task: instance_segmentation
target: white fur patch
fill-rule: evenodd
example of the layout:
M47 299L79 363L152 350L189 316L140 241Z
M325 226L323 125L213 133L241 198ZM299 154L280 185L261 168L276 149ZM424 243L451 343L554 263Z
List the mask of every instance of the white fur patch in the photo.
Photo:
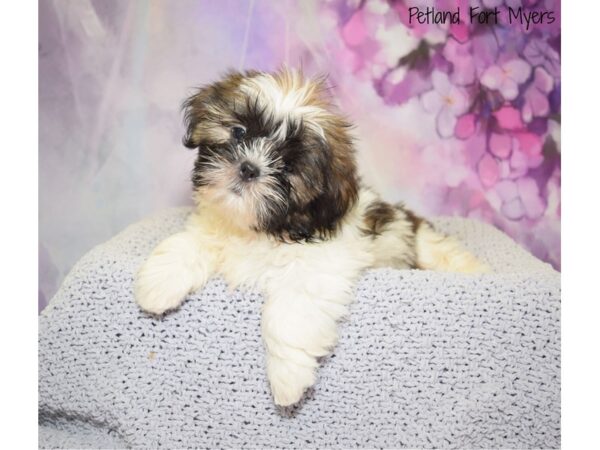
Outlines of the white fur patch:
M362 229L365 210L378 197L370 191L362 189L357 205L345 217L340 231L331 239L314 243L284 243L252 231L223 211L222 205L201 200L197 212L190 217L186 230L165 240L155 249L138 274L135 291L137 300L141 307L149 312L160 313L179 305L189 292L202 286L211 274L220 272L232 286L256 285L265 295L261 328L267 354L267 371L275 403L279 405L290 405L299 401L306 389L316 382L317 359L331 351L338 339L337 321L347 313L347 306L352 300L352 287L365 268L386 264L402 267L402 253L408 251L406 237L412 230L409 222L401 218L376 239L365 234ZM456 241L438 234L424 225L417 234L418 262L427 268L470 272L485 269L471 254L462 249Z
M291 82L289 88L285 92L273 75L264 73L244 80L240 87L243 92L251 98L256 98L259 104L266 112L283 123L276 134L283 138L285 134L287 123L290 118L299 119L324 138L324 132L318 122L319 118L325 114L325 110L311 103L310 100L316 85L309 80L305 80L297 71L289 71L288 75Z
M202 175L206 184L198 188L199 196L204 202L218 205L236 221L242 226L252 227L258 225L259 220L273 213L275 209L285 207L286 200L278 188L276 176L282 164L280 155L273 151L271 141L265 138L255 139L251 144L242 143L232 150L236 152L234 158L228 158L218 153L214 153L203 164ZM250 182L246 182L240 179L239 172L241 163L248 161L258 168L260 172L256 179Z
M136 300L143 310L156 314L161 314L166 311L178 307L187 294L203 286L209 277L214 271L214 260L212 254L203 254L189 233L182 232L174 235L161 242L153 251L148 259L137 274L134 288Z

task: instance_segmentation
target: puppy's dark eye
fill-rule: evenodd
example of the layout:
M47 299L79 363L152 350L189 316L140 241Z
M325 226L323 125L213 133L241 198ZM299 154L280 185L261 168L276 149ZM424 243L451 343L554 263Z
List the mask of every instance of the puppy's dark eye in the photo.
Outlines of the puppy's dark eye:
M239 140L243 139L246 133L246 131L244 128L237 126L235 126L231 128L231 132L234 139Z

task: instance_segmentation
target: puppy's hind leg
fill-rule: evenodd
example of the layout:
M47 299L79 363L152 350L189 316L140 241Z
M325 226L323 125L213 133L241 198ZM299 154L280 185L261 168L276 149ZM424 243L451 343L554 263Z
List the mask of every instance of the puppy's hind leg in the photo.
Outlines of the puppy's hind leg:
M490 272L490 268L484 263L480 261L471 253L467 250L454 238L450 236L446 236L434 230L432 226L423 221L418 226L415 232L415 242L417 266L422 269L453 272L470 273L486 273Z

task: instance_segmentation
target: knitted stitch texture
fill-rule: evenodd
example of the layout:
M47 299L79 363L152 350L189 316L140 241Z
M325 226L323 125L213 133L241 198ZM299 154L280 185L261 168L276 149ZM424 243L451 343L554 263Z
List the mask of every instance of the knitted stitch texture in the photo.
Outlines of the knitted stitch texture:
M560 275L548 265L538 261L497 229L468 219L434 219L437 229L458 237L467 247L492 267L495 273L475 276L412 270L375 269L367 271L357 285L350 315L340 326L340 340L332 355L323 359L314 388L295 407L283 408L274 406L265 373L264 351L260 335L260 293L229 289L221 279L213 278L202 291L192 294L178 310L157 319L141 311L133 300L132 279L146 256L160 240L181 229L190 209L180 208L167 211L133 225L84 256L69 273L55 297L39 317L39 445L43 448L396 448L560 448Z

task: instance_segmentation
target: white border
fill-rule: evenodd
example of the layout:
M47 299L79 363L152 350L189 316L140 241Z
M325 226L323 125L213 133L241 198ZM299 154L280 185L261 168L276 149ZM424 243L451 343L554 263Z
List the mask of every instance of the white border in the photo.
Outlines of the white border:
M0 343L1 379L0 404L2 415L2 431L0 435L0 448L37 448L37 294L38 217L37 212L38 188L38 136L37 115L38 71L37 56L38 40L37 1L23 1L4 4L3 19L0 28L0 50L2 65L0 86L2 137L2 156L0 160L1 201L2 211L0 239L0 265L2 300L2 311L0 321Z
M600 327L600 296L597 284L600 280L599 246L600 170L600 81L598 47L600 39L600 11L599 2L563 2L562 21L562 128L561 146L563 158L562 165L562 285L563 289L562 304L562 447L566 449L587 448L597 445L600 424L599 407L599 374L600 340L598 334Z
M599 364L600 294L596 291L600 264L596 258L599 252L600 142L600 79L598 45L600 38L600 6L596 1L577 5L564 3L562 11L563 40L562 57L562 96L563 124L562 128L563 176L562 266L563 270L563 360L563 448L588 448L597 440L600 377ZM37 448L37 240L37 2L24 1L7 4L2 27L0 44L2 52L1 112L3 156L0 171L3 216L2 225L2 266L3 308L0 328L2 365L1 402L4 426L0 438L2 448Z

